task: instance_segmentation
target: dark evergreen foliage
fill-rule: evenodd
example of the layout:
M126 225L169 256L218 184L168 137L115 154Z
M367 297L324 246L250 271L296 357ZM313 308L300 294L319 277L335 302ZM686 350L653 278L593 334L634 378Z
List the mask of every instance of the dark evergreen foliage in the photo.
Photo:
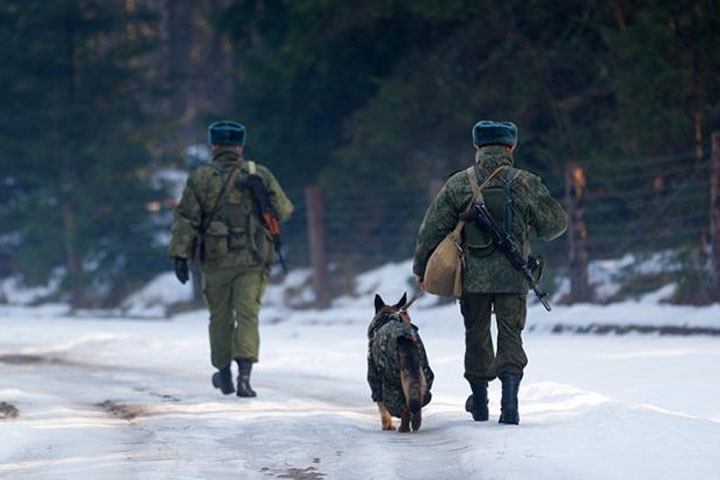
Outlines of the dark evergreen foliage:
M75 305L92 305L92 300L120 298L136 280L143 280L157 263L159 250L153 248L152 231L144 205L156 196L141 177L141 169L149 167L150 160L145 143L145 131L151 120L140 105L140 94L145 90L147 69L143 61L153 43L152 32L155 16L143 11L128 12L124 1L65 0L57 1L24 0L4 2L0 9L0 47L4 64L0 70L0 163L4 183L12 188L1 212L0 233L14 232L18 240L9 253L13 269L23 274L27 283L46 282L55 267L62 267L64 281Z
M509 1L467 0L369 0L362 2L323 0L6 0L0 10L0 276L19 271L30 282L45 281L55 267L64 267L67 290L79 305L99 297L111 302L166 262L152 238L162 226L152 225L144 206L158 194L146 185L154 164L181 164L181 148L204 141L207 123L225 118L245 123L249 131L247 150L249 157L268 164L291 192L310 184L325 185L329 200L381 185L387 195L395 186L424 192L429 179L441 179L473 161L471 126L480 119L515 122L519 127L518 162L543 175L554 194L561 194L565 163L575 160L587 170L589 199L600 199L588 207L591 249L605 256L622 254L634 240L654 236L648 250L686 243L699 246L698 219L690 216L705 202L709 134L720 127L720 1L714 0ZM364 242L400 215L375 209L353 225L363 233L343 232ZM683 224L695 222L685 237L665 237L638 199ZM418 201L399 222L411 230L425 197ZM393 250L399 257L412 249L399 246ZM345 205L329 205L328 209L348 210ZM336 229L346 228L344 217Z

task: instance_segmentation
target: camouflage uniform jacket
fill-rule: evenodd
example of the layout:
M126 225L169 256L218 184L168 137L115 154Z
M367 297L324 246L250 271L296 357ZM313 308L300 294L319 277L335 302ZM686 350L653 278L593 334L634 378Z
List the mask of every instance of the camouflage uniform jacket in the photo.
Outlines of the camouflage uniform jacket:
M189 176L180 202L176 210L171 230L172 237L169 248L169 256L190 259L194 236L204 228L205 259L203 265L204 270L231 267L247 267L269 265L274 259L275 254L273 240L258 214L255 201L249 190L237 184L250 174L248 164L237 151L230 149L221 149L215 153L212 162L199 167ZM261 179L279 221L288 220L294 207L271 172L265 167L258 164L255 172ZM229 172L233 171L222 200L211 221L209 217Z
M502 226L509 226L514 237L524 248L526 256L530 253L529 235L533 230L539 239L548 241L557 238L566 230L567 224L566 214L560 204L552 198L539 177L525 170L514 169L515 176L508 178L505 170L494 177L482 191L490 212ZM463 278L463 291L470 293L527 293L528 287L523 275L513 268L505 256L495 248L487 235L473 222L468 222L463 231L463 249L466 255L466 267ZM428 209L419 230L413 268L414 273L422 278L430 255L447 234L453 230L458 223L460 214L464 211L473 198L472 188L465 169L451 176ZM479 185L499 167L513 165L513 157L506 147L487 146L477 150L475 172ZM508 185L512 211L510 225L506 225L504 195L506 185Z
M368 366L367 379L371 389L371 396L373 401L377 402L381 401L393 416L399 417L406 403L401 383L399 359L397 345L397 339L401 337L414 338L420 353L421 367L425 376L427 392L423 401L423 406L427 405L432 397L430 391L434 379L434 375L429 365L423 343L417 332L418 328L414 325L408 330L405 325L396 315L384 313L374 318L368 330Z

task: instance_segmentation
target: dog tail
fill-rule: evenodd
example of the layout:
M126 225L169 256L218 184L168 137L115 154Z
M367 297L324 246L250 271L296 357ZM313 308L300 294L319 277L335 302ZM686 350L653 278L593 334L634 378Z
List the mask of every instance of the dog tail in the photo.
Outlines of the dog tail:
M398 341L398 349L401 366L401 376L403 391L405 395L407 408L412 412L417 413L422 409L425 386L425 381L420 362L420 356L416 345L411 341L401 337Z

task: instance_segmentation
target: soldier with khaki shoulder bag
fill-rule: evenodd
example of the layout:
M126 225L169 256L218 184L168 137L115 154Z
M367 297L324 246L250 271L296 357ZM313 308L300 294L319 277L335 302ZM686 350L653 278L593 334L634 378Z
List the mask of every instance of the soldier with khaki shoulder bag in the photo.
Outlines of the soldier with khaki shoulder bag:
M518 391L527 360L522 344L521 334L525 324L528 286L526 278L496 246L491 235L468 215L476 200L481 198L497 224L512 236L526 258L530 253L530 233L547 242L556 238L566 231L567 217L560 204L552 198L538 176L514 166L513 154L517 141L517 127L511 122L480 121L473 127L472 136L476 153L474 165L451 176L428 208L418 234L413 270L422 289L432 293L459 298L466 331L465 374L472 390L465 407L475 421L486 421L489 417L487 388L490 380L501 378L502 394L500 423L519 424ZM494 310L498 330L497 353L494 349L490 330L491 314Z

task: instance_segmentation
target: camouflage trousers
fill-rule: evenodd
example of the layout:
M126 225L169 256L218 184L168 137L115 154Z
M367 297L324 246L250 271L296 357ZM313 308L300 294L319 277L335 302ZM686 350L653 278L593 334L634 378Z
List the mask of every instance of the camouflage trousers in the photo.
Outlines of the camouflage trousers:
M526 294L484 293L464 293L461 299L461 309L466 330L465 377L468 381L489 381L508 373L522 376L524 368L527 364L527 358L523 348L521 335L526 319ZM491 332L491 315L493 308L496 316L498 334L497 345L497 355L494 351Z
M210 312L209 333L212 365L219 369L227 367L233 359L244 358L257 362L259 354L259 338L258 315L267 280L266 268L225 268L213 270L204 270L203 275L203 293Z

